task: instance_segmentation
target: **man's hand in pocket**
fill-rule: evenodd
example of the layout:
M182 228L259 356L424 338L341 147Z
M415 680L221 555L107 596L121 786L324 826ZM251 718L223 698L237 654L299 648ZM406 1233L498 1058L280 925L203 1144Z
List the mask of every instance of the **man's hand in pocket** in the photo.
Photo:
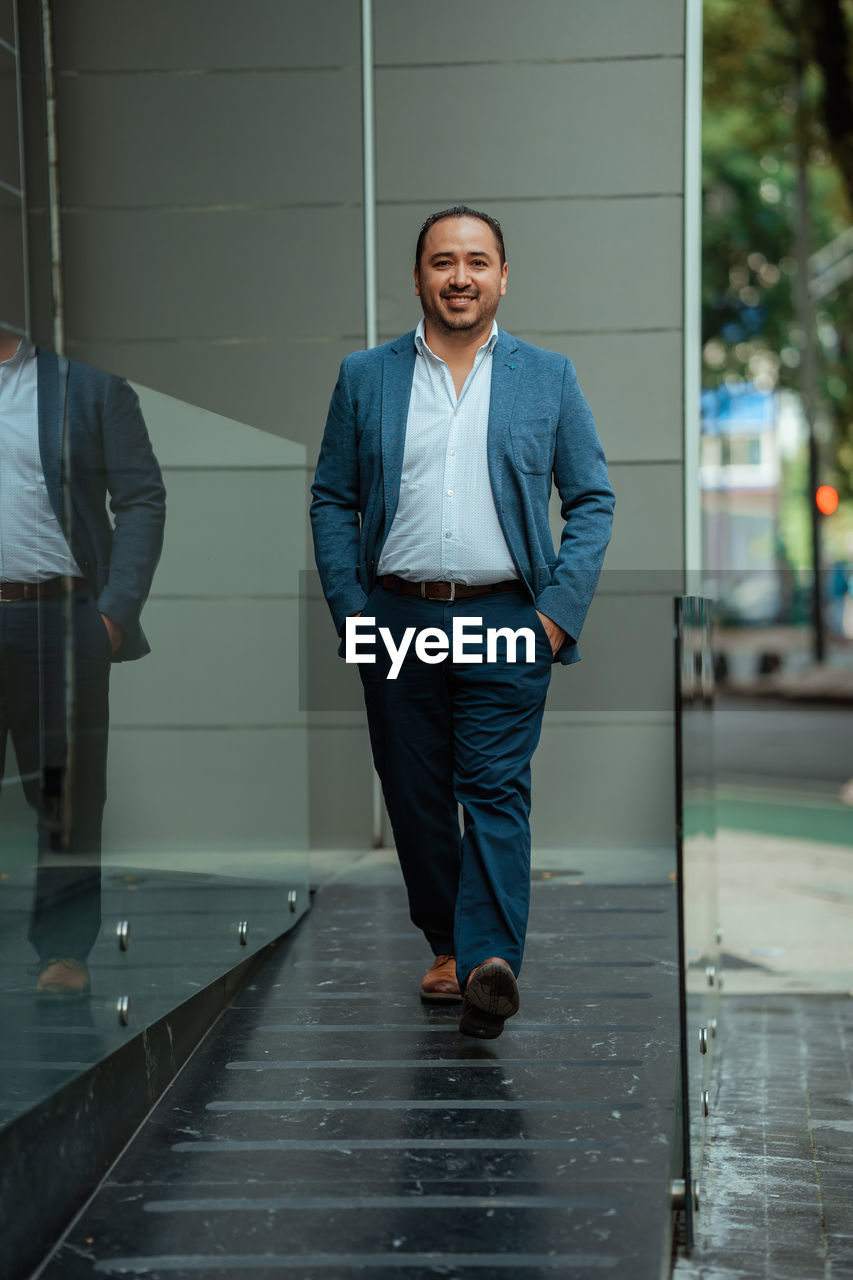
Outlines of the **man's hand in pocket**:
M108 633L113 654L115 653L123 642L125 635L124 629L106 614L101 613L101 617Z
M541 621L550 642L552 651L552 655L556 655L566 638L566 632L561 628L551 619L537 610L537 614Z

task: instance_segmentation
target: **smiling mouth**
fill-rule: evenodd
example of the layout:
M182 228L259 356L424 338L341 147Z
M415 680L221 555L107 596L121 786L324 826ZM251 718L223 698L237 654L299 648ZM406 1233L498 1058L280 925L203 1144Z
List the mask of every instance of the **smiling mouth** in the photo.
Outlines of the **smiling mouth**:
M448 295L442 295L445 301L451 304L463 304L477 300L474 295L466 295L450 294Z

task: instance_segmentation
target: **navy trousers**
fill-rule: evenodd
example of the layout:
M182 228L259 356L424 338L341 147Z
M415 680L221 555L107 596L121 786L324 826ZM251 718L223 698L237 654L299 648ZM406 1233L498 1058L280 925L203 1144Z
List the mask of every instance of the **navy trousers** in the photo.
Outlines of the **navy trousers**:
M69 594L40 601L0 604L0 779L4 774L7 737L13 740L24 793L36 816L38 858L35 893L29 937L41 958L86 958L100 930L100 861L102 816L105 803L111 644L92 592L84 586Z
M490 956L502 956L518 975L522 960L530 897L530 761L538 742L553 659L547 635L528 596L521 589L450 602L424 600L376 586L368 599L361 618L376 618L375 664L360 664L374 762L379 775L407 890L412 921L423 931L435 954L455 954L460 984L464 984L473 968ZM392 662L377 630L386 626L398 647L406 628L436 628L452 642L453 618L482 619L482 627L469 626L469 636L480 632L481 641L466 640L465 652L483 657L482 662L454 662L451 655L433 666L417 657L412 643L396 679L388 679ZM534 632L533 661L525 661L525 644L519 643L514 664L499 638L495 660L487 661L487 628L525 628ZM464 817L461 832L457 807Z

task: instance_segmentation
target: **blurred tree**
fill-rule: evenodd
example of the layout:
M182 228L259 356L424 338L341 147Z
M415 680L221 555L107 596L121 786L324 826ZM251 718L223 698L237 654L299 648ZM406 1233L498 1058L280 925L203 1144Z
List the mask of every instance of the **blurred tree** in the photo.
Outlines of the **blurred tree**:
M824 247L850 226L853 207L853 67L850 33L853 29L853 0L705 0L705 65L703 151L704 222L703 245L703 350L706 386L731 378L752 380L762 387L797 387L803 337L796 323L793 298L797 130L803 130L808 151L814 250ZM826 459L832 473L828 477L849 497L853 491L853 277L819 300L817 310L822 402L833 426L833 446ZM794 84L798 64L805 67L805 110L798 120Z
M820 102L820 116L832 153L846 188L849 203L853 208L853 77L851 73L851 43L848 25L850 9L839 0L771 0L772 8L804 60L811 60L820 68L823 79L823 92Z

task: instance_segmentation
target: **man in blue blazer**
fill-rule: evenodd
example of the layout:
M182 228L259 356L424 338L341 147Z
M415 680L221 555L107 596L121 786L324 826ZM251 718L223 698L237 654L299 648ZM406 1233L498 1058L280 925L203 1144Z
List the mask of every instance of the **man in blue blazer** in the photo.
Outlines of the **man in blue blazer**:
M162 547L166 494L135 393L124 380L40 349L9 334L0 334L0 774L2 778L7 736L12 737L25 796L38 815L39 870L30 936L43 962L38 991L43 995L84 994L88 987L85 960L100 927L100 854L102 816L106 793L109 670L112 662L140 658L150 649L138 621Z
M552 664L578 661L577 643L609 540L614 499L594 422L569 360L504 334L494 320L508 273L501 227L490 215L457 205L426 220L417 243L414 278L424 315L415 333L344 360L330 406L315 479L311 514L318 570L345 656L359 663L372 746L415 924L423 930L436 958L421 985L424 999L462 999L460 1031L492 1039L519 1006L518 984L529 905L530 761L538 741ZM552 482L560 495L563 524L559 551L555 554L548 514Z

